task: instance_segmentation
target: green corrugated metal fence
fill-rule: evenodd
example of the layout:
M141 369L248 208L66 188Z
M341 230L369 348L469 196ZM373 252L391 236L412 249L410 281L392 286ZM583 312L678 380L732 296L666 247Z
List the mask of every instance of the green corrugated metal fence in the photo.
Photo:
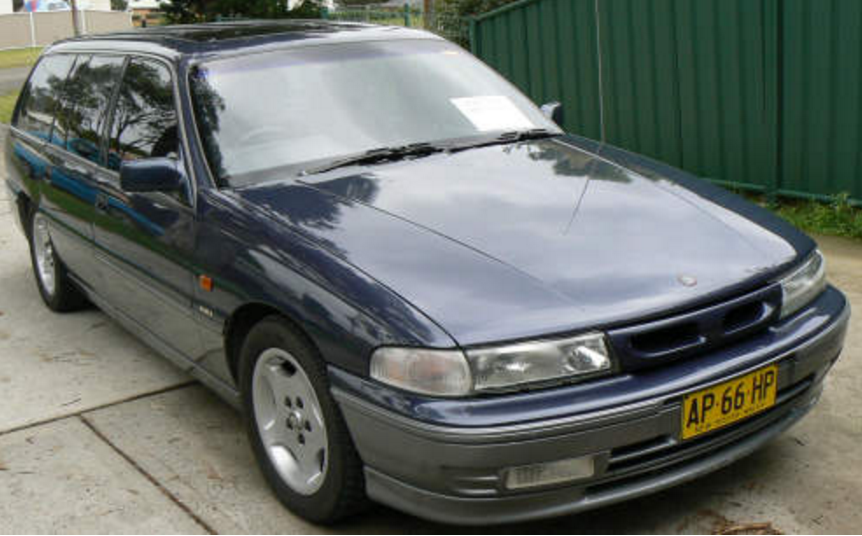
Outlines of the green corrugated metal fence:
M862 201L862 178L857 170L862 162L862 36L862 0L523 0L473 20L471 42L474 53L504 74L537 102L560 100L565 106L565 129L642 153L728 185L794 196L828 196L847 191L855 201Z
M599 104L599 69L597 49L597 31L594 15L594 0L528 0L507 6L486 17L480 18L471 26L473 52L515 83L538 103L557 100L565 103L567 129L596 139L601 136L601 108Z
M862 3L858 0L785 0L782 5L783 55L781 134L782 148L780 189L787 194L830 194L847 191L856 201L862 201L862 74Z

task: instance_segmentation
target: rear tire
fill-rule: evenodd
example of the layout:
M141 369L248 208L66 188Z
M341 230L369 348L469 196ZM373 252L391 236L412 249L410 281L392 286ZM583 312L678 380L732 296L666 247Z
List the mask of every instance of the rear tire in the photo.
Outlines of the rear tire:
M88 305L88 301L84 294L77 288L69 276L67 269L57 255L52 242L47 218L36 210L32 210L27 227L30 247L31 261L38 290L45 304L52 310L56 312L68 312L82 309Z
M319 354L299 330L279 316L269 316L253 327L242 345L239 373L246 427L258 463L268 483L280 501L292 512L310 521L325 524L332 523L363 510L367 506L362 465L339 409L330 393L325 364Z

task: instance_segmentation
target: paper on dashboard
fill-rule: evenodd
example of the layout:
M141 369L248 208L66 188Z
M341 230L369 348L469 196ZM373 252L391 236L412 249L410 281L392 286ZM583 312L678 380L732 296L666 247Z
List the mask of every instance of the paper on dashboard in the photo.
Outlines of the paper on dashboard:
M477 96L475 97L451 98L450 102L480 131L519 130L535 128L535 126L509 98L504 96Z

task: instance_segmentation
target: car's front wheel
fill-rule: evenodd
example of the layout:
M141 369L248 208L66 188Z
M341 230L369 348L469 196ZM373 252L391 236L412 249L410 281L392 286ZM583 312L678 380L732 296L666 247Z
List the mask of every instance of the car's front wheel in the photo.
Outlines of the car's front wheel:
M268 482L280 500L293 512L309 520L320 523L334 522L361 509L366 503L361 464L339 410L329 391L325 365L315 349L298 330L281 317L273 316L263 320L252 329L244 342L240 359L240 378L247 429L257 459Z
M87 299L71 280L65 266L57 255L51 237L47 218L41 212L33 211L28 226L31 257L31 261L38 289L43 300L50 309L57 312L66 312L81 309L87 305Z

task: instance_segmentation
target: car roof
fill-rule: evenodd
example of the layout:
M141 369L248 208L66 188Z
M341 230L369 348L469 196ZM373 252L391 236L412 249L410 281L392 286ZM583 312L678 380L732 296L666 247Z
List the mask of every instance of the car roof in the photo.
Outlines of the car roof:
M428 32L395 26L384 26L361 23L320 20L305 20L292 19L276 21L239 21L185 25L159 26L112 33L83 36L60 41L51 46L49 51L101 50L113 50L127 52L141 51L175 57L230 54L252 48L272 48L295 47L332 42L384 41L410 39L441 39Z

